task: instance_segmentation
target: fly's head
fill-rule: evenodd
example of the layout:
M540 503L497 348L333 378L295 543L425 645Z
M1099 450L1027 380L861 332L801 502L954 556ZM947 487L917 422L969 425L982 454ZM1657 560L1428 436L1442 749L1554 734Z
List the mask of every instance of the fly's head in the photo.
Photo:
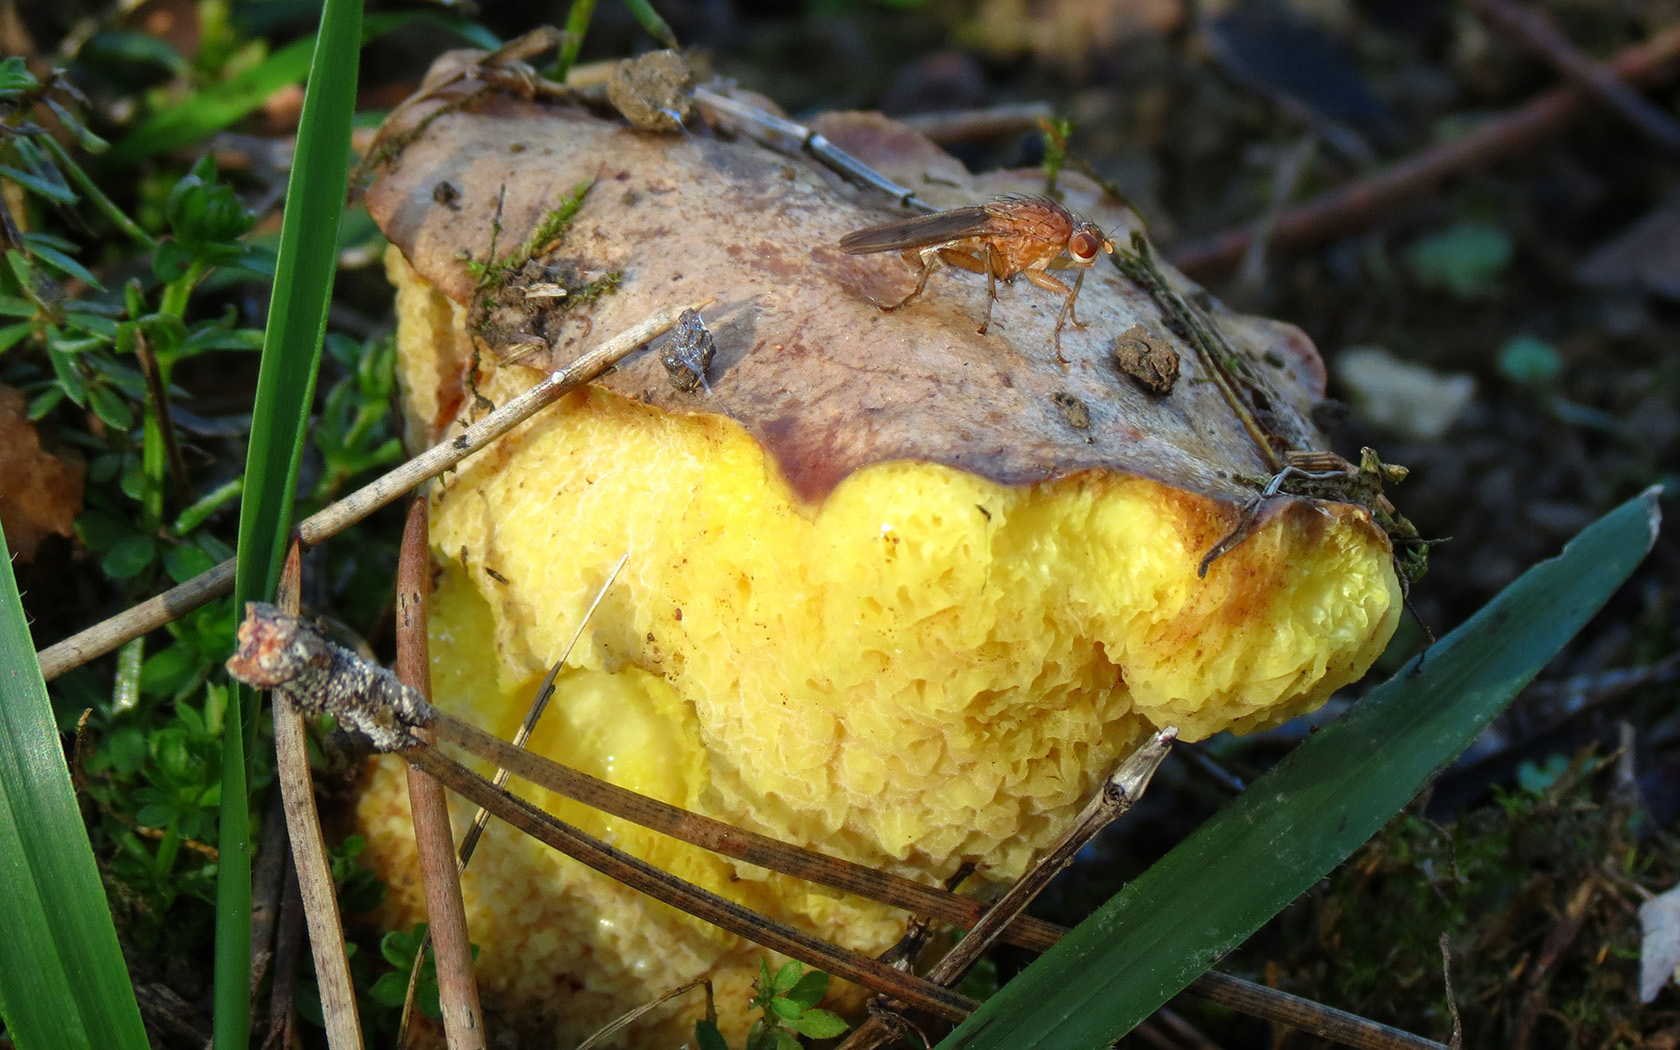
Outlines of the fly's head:
M1075 227L1069 239L1067 249L1074 266L1083 268L1092 266L1100 254L1112 253L1115 245L1094 222L1082 221Z

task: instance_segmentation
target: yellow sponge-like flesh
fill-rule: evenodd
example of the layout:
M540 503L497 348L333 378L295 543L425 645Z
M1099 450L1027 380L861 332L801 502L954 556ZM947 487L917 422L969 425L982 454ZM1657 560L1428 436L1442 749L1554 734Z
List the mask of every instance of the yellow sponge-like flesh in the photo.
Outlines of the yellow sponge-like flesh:
M433 498L431 542L443 568L432 612L434 699L441 708L508 737L621 553L630 557L571 657L532 749L616 783L760 832L931 881L972 860L989 879L1014 878L1064 825L1110 768L1151 728L1175 724L1186 739L1269 725L1311 709L1370 665L1391 635L1401 602L1386 543L1355 508L1291 507L1197 578L1198 561L1234 520L1204 500L1140 477L1098 472L1017 488L924 463L883 463L848 476L819 507L801 505L753 439L735 421L705 414L678 417L593 387L569 397L447 477ZM464 880L482 981L505 999L561 1015L564 1032L581 1033L704 972L721 981L727 1030L736 1027L758 952L503 830L494 831ZM881 951L903 930L902 916L705 853L535 791L534 800L591 833L719 893L867 953ZM387 760L361 804L360 822L393 889L390 920L410 921L421 913L399 768ZM412 323L403 330L404 369L411 378L450 333ZM510 367L491 377L483 393L500 403L529 385L532 373ZM430 290L408 284L405 323ZM681 1023L632 1043L658 1046L681 1031Z

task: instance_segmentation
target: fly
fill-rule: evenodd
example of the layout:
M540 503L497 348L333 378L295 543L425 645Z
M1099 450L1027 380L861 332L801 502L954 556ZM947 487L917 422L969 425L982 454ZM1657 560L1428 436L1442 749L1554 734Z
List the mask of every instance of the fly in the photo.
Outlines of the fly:
M850 255L901 250L906 261L923 266L915 289L900 302L880 307L888 312L903 307L921 295L934 266L942 263L988 276L987 315L977 332L987 333L998 281L1023 276L1036 285L1065 296L1052 339L1060 361L1060 332L1068 320L1081 329L1073 310L1084 274L1100 254L1114 251L1113 241L1093 222L1080 220L1060 204L1042 196L1011 196L997 197L982 205L959 208L855 231L842 238L839 248ZM1051 268L1080 270L1072 287L1046 271Z

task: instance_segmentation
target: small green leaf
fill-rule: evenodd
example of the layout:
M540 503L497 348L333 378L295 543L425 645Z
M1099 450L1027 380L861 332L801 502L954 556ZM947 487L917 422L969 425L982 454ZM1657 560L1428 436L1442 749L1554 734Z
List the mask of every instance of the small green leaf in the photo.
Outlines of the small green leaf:
M115 30L105 30L93 35L84 46L82 53L83 59L95 59L104 62L126 62L155 65L174 75L185 75L190 67L186 59L174 48L160 37L145 33Z
M146 736L143 730L132 726L125 726L114 731L108 735L90 763L95 772L108 768L120 776L132 776L144 766L148 753Z
M401 1007L406 999L408 980L407 972L391 971L381 976L369 990L370 996L377 1002L390 1007Z
M0 354L5 352L30 335L33 327L30 322L20 322L15 324L0 328Z
M170 725L154 731L149 741L149 749L159 778L166 784L191 784L196 778L194 757L188 743L187 736L180 726Z
M243 477L231 479L182 510L174 525L176 533L183 535L191 532L217 511L238 498L243 489ZM213 564L206 554L204 560L206 569ZM183 582L197 571L187 576L177 578L177 582Z
M87 395L86 386L73 357L49 345L48 350L48 357L56 379L67 397L80 406L86 405Z
M143 694L167 696L175 694L200 673L205 663L201 656L184 645L174 644L154 653L146 659L142 667L140 682Z
M1543 386L1552 382L1561 374L1563 363L1558 351L1552 344L1531 335L1518 335L1506 342L1499 352L1498 365L1500 372L1507 380L1522 386Z
M782 1020L789 1021L796 1019L803 1010L802 1006L783 997L777 996L771 1000L768 1005L769 1011Z
M819 970L813 970L805 973L793 987L784 993L785 998L794 1002L805 1008L813 1007L826 996L830 982L829 975Z
M395 930L389 932L382 938L380 946L382 955L392 965L402 969L411 968L416 954L425 937L428 927L424 922L415 924L411 931ZM354 850L349 853L352 858L358 850Z
M1513 248L1510 237L1502 228L1488 223L1465 222L1420 239L1411 248L1408 258L1413 273L1421 283L1443 288L1459 298L1474 299L1487 294L1512 260Z
M803 971L801 964L794 960L790 960L777 971L768 990L774 995L782 995L795 986L801 978Z
M135 814L135 821L142 826L153 828L164 828L177 818L177 810L172 804L161 802L145 804Z
M89 406L105 424L119 431L125 431L134 425L133 414L126 402L107 386L96 384L88 388Z
M77 279L97 290L104 291L104 287L93 274L73 258L56 248L49 246L36 234L24 234L24 241L30 248L31 253L48 267L63 275Z
M62 402L65 396L65 392L62 387L54 385L48 388L30 402L27 414L30 421L34 422L42 419Z
M87 510L76 519L74 526L78 536L88 548L98 551L108 551L123 541L137 534L135 527L129 522L100 510Z
M728 1044L714 1022L703 1019L696 1022L695 1031L695 1040L698 1050L729 1050Z
M252 228L256 215L245 206L231 187L217 181L213 156L208 155L173 187L165 207L165 216L177 241L190 247L236 241Z
M832 1012L820 1009L808 1009L793 1024L799 1033L810 1038L822 1039L833 1038L843 1033L849 1027L844 1020Z
M40 196L59 204L68 205L76 203L77 196L67 185L25 172L8 165L0 165L0 178L5 178Z
M156 554L155 540L147 535L134 533L120 541L107 552L101 563L103 571L113 579L125 580L136 576L150 565Z
M0 62L0 98L13 98L25 92L33 90L39 86L39 82L28 70L22 57L13 55Z

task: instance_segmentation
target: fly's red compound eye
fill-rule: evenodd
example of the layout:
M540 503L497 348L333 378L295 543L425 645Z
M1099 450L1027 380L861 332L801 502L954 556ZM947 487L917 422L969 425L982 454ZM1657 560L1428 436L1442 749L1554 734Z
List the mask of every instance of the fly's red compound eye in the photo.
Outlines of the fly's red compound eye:
M1090 263L1096 258L1102 246L1102 240L1101 236L1089 230L1081 229L1074 234L1070 241L1068 250L1071 256L1077 261L1083 263Z

